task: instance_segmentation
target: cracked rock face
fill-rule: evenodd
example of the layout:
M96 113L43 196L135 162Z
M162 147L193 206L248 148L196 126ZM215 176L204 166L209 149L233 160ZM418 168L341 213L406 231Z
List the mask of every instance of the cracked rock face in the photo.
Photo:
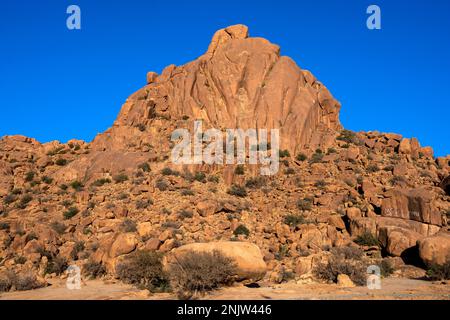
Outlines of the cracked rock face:
M98 137L93 144L94 149L109 149L120 150L127 149L131 141L133 145L141 145L149 140L156 141L160 136L159 126L170 127L167 123L184 119L203 119L205 126L221 129L230 128L253 129L280 129L280 140L281 148L289 150L293 153L318 142L330 132L340 129L339 116L340 105L325 87L308 71L300 69L292 59L280 55L279 47L262 38L253 38L248 36L248 27L241 25L236 25L217 31L212 40L206 53L198 59L183 66L168 66L158 77L154 72L148 75L148 85L132 95L125 103L113 127L104 134Z

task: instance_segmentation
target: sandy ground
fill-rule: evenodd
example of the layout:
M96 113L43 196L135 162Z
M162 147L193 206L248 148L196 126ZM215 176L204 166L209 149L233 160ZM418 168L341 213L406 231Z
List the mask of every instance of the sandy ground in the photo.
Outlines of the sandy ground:
M431 282L427 281L397 278L391 278L382 280L382 288L378 290L370 290L366 287L348 288L341 288L336 285L322 284L298 284L294 282L271 286L262 285L258 288L249 288L241 285L219 290L207 295L204 299L233 300L362 300L379 300L390 299L413 300L450 300L450 282ZM106 282L99 280L85 282L80 290L71 290L67 289L64 282L60 281L48 287L32 291L4 293L0 295L0 300L131 300L150 300L175 299L172 294L151 294L147 291L143 291L118 282Z

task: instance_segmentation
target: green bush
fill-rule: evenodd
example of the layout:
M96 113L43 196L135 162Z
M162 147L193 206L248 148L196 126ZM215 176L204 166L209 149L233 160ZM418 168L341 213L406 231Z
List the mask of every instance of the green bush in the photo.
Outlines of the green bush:
M279 153L279 157L281 158L290 157L290 154L288 150L280 150Z
M189 299L197 295L202 295L207 292L220 288L221 286L230 285L234 282L234 277L236 273L236 266L230 258L226 257L216 250L211 253L203 252L197 252L193 251L178 257L175 263L169 265L170 282L173 289L180 299Z
M27 172L25 177L25 181L28 182L34 181L33 180L35 176L35 172L31 171L29 172Z
M4 230L8 231L10 230L10 226L9 223L3 222L1 222L0 225L0 230Z
M287 215L284 219L284 223L289 226L293 228L296 228L298 225L303 224L306 222L304 217L300 215Z
M208 180L209 182L218 183L220 182L220 177L216 175L212 175L208 177Z
M73 201L66 199L67 200L63 200L61 203L61 206L62 204L65 208L69 208L73 203Z
M179 211L177 215L179 219L183 220L187 218L192 218L193 216L193 212L185 209L184 209L180 211Z
M352 281L358 286L362 286L366 285L367 277L366 273L367 269L365 265L360 261L356 261L347 259L337 256L332 256L327 263L321 263L317 264L313 270L314 275L318 278L327 281L331 281L336 283L338 275L343 274L349 276Z
M10 235L9 235L3 240L3 244L5 248L9 248L9 247L12 243L14 239L15 238Z
M140 250L126 257L125 261L119 264L116 269L118 278L123 282L134 285L142 289L147 289L153 292L162 292L170 290L168 275L164 272L162 262L162 254L156 252L145 250Z
M290 254L290 250L288 245L280 245L278 250L279 251L274 254L276 259L280 261L284 259L284 258L289 256Z
M157 188L161 191L165 191L167 190L169 186L167 182L166 181L162 179L158 179L155 184L156 188Z
M296 158L297 161L302 161L300 162L306 161L308 157L305 155L307 154L301 153L297 155Z
M140 169L144 172L150 172L151 170L150 165L146 162L141 164L138 166L138 169Z
M335 256L341 258L345 260L361 260L364 254L363 250L357 247L349 246L345 246L341 247L336 247L331 249L330 252Z
M359 140L356 135L357 134L349 130L345 130L345 128L336 139L342 141L343 141L349 144L359 144Z
M59 256L56 256L56 257L49 253L41 253L41 255L43 255L47 256L48 260L44 273L47 274L51 274L55 273L58 276L62 274L68 267L68 264L66 259Z
M10 289L14 287L16 291L25 291L37 289L42 287L45 285L38 281L35 275L28 273L20 275L10 271L6 275L4 278L0 279L0 292L6 292L10 290Z
M236 166L234 173L237 175L244 175L245 173L245 169L243 165L240 165Z
M375 164L372 164L370 165L366 168L367 172L372 173L374 173L380 171L379 167Z
M317 153L317 152L313 154L310 160L310 164L319 163L321 163L324 156L324 154L322 153Z
M113 177L113 181L114 180L116 184L122 183L128 180L129 179L127 175L122 173L120 174L119 174Z
M172 168L166 167L161 170L161 174L167 176L178 176L180 175L179 172L176 171L171 169Z
M135 205L136 203L136 209L141 210L145 209L147 208L153 204L153 201L150 199L137 199Z
M390 261L389 260L383 259L380 265L381 273L381 274L383 277L387 277L394 273L395 269L392 265Z
M64 234L66 229L67 228L65 224L58 222L54 222L50 225L52 229L60 235Z
M247 237L251 234L250 233L249 229L245 226L241 224L234 230L233 234L236 236L243 235Z
M17 197L15 195L11 194L8 195L4 197L6 198L3 199L3 203L6 205L8 205L16 201L17 199Z
M83 252L85 248L85 246L84 241L77 241L72 249L72 250L70 254L71 259L75 261L78 260L79 256L79 253Z
M79 181L74 181L69 185L76 191L81 191L83 187L83 184Z
M25 239L26 244L27 243L33 240L37 240L38 238L38 236L33 232L29 232L31 233L28 233Z
M330 147L329 149L328 147L327 153L328 155L337 153L337 150L334 148Z
M121 223L120 228L123 232L136 232L137 230L137 225L133 220L129 219L126 219Z
M83 275L91 279L96 279L106 275L107 272L105 267L103 264L89 260L88 262L83 265Z
M247 196L247 192L245 188L245 187L237 185L232 185L230 189L227 192L228 194L240 197L245 197Z
M321 189L325 187L326 187L327 184L325 180L319 180L315 183L315 187Z
M12 190L11 193L13 195L18 195L22 194L22 190L18 188L16 188Z
M98 179L91 185L95 186L100 187L106 184L111 183L111 180L107 178L100 178L102 179Z
M450 261L447 261L445 264L441 265L432 265L428 268L427 273L427 278L433 281L448 280L450 280Z
M25 195L21 197L19 205L19 208L24 209L28 204L30 202L34 199L33 198L30 194L25 194Z
M7 292L11 289L12 285L11 281L7 278L0 278L0 293L3 292Z
M182 189L180 192L181 195L186 196L191 196L195 195L195 192L189 189Z
M43 178L41 179L43 183L47 184L51 184L53 181L53 179L47 176L43 176L45 177L41 177Z
M63 215L66 220L70 219L77 215L79 213L79 209L75 207L70 207Z
M310 211L312 208L313 200L309 198L305 198L303 199L299 199L297 202L297 208L302 211Z
M363 246L379 246L379 242L377 238L372 234L369 232L364 232L364 233L358 236L357 237L354 241L357 244Z
M68 162L68 160L63 158L60 158L56 160L55 163L56 165L61 166L65 166Z
M52 150L47 153L48 156L53 156L61 152L64 148L64 146L59 146L61 147L58 147Z
M162 223L161 227L164 229L179 229L181 227L181 223L179 222L172 221L168 221L163 223Z
M25 264L27 260L26 257L22 256L17 256L14 260L15 263L19 265L21 265Z
M258 189L266 185L266 178L259 176L257 177L250 178L246 181L245 186L246 187L252 189Z
M290 175L295 174L295 170L292 168L288 168L283 172L287 175Z
M201 172L196 172L194 176L194 180L200 182L205 183L206 181L206 177L205 173Z

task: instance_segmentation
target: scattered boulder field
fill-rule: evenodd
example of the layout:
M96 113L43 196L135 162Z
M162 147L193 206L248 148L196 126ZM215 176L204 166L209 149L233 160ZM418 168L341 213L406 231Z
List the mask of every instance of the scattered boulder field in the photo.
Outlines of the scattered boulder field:
M183 66L169 65L160 75L149 71L146 85L127 99L112 127L89 143L78 140L43 143L24 136L5 136L0 141L0 291L25 290L46 286L51 280L68 277L64 272L70 264L80 266L84 276L108 279L120 277L139 286L140 280L125 275L123 265L139 252L152 253L135 263L155 267L144 285L149 288L170 288L171 278L169 265L176 265L181 257L196 252L229 259L234 271L219 286L230 280L251 283L262 281L275 284L286 282L333 282L344 286L365 285L367 265L378 265L384 276L444 280L450 275L450 156L435 158L431 147L422 147L418 140L393 133L348 131L339 122L340 104L322 83L288 57L281 56L279 47L262 38L249 37L248 27L236 25L217 31L204 55ZM180 128L192 129L194 121L201 119L205 128L280 129L280 169L276 175L261 176L257 165L176 165L171 162L172 132Z

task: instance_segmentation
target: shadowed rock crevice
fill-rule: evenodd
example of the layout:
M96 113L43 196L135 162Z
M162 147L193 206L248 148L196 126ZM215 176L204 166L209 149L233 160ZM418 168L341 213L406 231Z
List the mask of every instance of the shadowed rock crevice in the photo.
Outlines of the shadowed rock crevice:
M448 196L450 196L450 176L448 176L444 179L443 180L440 185L443 190L445 191Z

